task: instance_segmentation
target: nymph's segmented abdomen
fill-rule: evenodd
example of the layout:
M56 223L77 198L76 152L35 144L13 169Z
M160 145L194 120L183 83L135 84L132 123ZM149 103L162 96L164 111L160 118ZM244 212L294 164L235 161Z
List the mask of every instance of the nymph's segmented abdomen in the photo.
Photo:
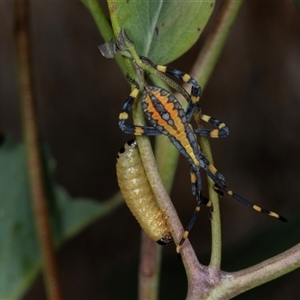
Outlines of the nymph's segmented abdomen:
M153 240L161 244L167 244L171 239L169 226L167 224L166 220L167 218L162 210L157 205L146 175L142 163L135 141L130 141L124 145L124 146L119 152L117 158L117 166L116 164L118 182L121 192L128 207L148 236Z

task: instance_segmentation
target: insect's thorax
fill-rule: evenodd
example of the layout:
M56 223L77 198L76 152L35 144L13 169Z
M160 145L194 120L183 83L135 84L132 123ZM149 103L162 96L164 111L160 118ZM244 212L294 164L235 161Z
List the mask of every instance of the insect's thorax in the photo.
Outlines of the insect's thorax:
M199 147L196 136L191 126L181 105L175 97L167 91L161 88L151 86L147 86L143 92L142 103L142 107L149 122L161 133L168 136L176 148L192 163L197 166L199 165Z

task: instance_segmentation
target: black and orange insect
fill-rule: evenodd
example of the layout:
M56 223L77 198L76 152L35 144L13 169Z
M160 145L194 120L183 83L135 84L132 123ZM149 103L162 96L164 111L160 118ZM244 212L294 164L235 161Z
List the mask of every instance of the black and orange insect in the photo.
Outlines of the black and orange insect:
M177 248L178 252L186 239L200 209L200 205L210 205L208 199L202 195L202 183L200 173L201 167L215 183L215 189L220 195L224 191L240 202L250 207L259 212L265 213L282 221L286 222L286 219L274 212L262 208L252 203L235 193L226 186L224 177L209 161L200 150L196 135L214 138L225 137L230 133L227 126L222 122L215 118L202 114L199 102L201 89L197 81L189 75L181 71L164 66L156 65L147 58L141 56L141 60L148 64L160 72L165 73L176 78L192 85L191 94L182 93L188 102L186 112L176 98L169 92L162 88L155 86L144 85L141 99L141 105L147 119L152 126L143 126L128 124L124 124L128 118L133 104L140 92L140 88L138 83L127 75L127 79L135 86L131 93L124 103L119 118L119 126L123 132L130 134L154 136L162 134L168 136L173 145L187 158L190 166L190 172L192 187L192 193L196 197L197 205L192 218ZM189 121L194 112L198 108L200 117L203 121L208 122L217 127L216 129L194 129Z
M137 220L142 228L151 239L162 245L168 244L172 239L170 234L171 230L167 224L167 217L164 211L157 206L153 193L144 170L137 146L136 141L135 140L131 140L120 149L118 153L116 166L118 183L122 194L126 203L130 210Z

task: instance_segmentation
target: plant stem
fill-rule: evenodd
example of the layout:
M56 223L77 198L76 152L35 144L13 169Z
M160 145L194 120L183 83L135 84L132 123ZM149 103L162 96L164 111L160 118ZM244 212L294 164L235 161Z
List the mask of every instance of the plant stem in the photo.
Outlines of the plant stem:
M148 137L137 137L137 141L142 161L150 184L157 201L160 207L166 210L166 214L168 217L168 222L172 231L172 235L175 243L177 246L182 237L184 230L171 200L165 188L159 173L157 167L153 154L150 142ZM197 258L193 249L189 241L187 240L184 245L182 249L182 260L190 275L189 278L194 278L195 272L200 268ZM144 125L144 115L140 105L137 105L137 107L134 107L133 113L134 123L140 125ZM192 266L197 266L197 268L192 268ZM157 259L152 261L158 261Z
M138 299L142 300L145 299L149 299L153 300L158 299L159 285L160 270L161 260L161 247L154 242L147 236L142 229L141 234L142 243L141 241L140 261L139 270L139 295Z
M112 28L105 15L98 1L81 0L81 1L90 12L92 16L93 17L99 31L105 41L109 40L114 36Z
M234 22L243 3L243 1L226 0L223 3L212 30L209 35L201 51L198 56L194 65L191 71L191 75L196 78L203 91L214 69L226 42L230 29ZM210 267L214 269L219 269L221 262L221 224L218 199L217 195L213 189L213 181L208 177L209 193L210 200L212 201L213 207L212 230L212 250L210 263ZM204 154L209 159L211 163L213 163L213 159L209 143L209 141L205 138L200 137L200 144Z
M157 164L158 170L162 179L164 185L169 194L171 191L177 167L178 159L180 154L178 150L174 146L166 136L161 135L156 137L155 148L155 156Z
M221 51L223 48L231 26L243 1L226 1L223 5L213 29L199 56L191 73L200 83L203 89L204 88L220 55ZM221 225L218 200L217 195L213 189L213 182L209 177L208 181L209 185L209 193L211 201L212 201L214 210L212 222L212 252L210 264L210 267L215 270L220 269L221 259ZM167 181L169 189L172 184L169 179L165 180L168 174L173 179L175 173L175 169L177 164L178 156L171 152L172 155L168 156L167 152L162 149L168 149L168 154L171 146L167 143L166 139L160 138L155 149L158 156L159 165L159 170L163 175L164 181ZM128 49L132 56L132 58L139 67L156 76L164 81L176 90L185 95L182 91L182 88L162 74L146 63L142 62L135 50L133 44L128 43ZM204 153L212 163L213 160L208 140L206 139L200 138L200 143ZM141 149L141 155L143 155L143 149Z
M251 267L238 272L229 273L223 272L223 280L210 291L209 299L230 299L244 292L260 285L267 282L275 279L296 269L300 267L300 244L297 245L282 253Z
M141 251L140 255L139 278L139 299L157 299L158 295L158 290L160 270L161 254L161 247L155 244L142 232ZM91 13L103 38L107 41L114 36L113 30L106 18L98 2L95 1L81 0ZM115 58L123 73L134 74L135 71L130 60L117 55ZM134 122L136 123L144 124L144 118L140 111L138 114L136 106L132 113L137 112L137 117L134 117ZM117 34L120 30L117 20L114 29ZM139 138L136 139L142 152L145 147L141 146L141 142ZM146 148L151 149L151 146L147 145ZM111 3L108 1L109 8ZM113 19L111 23L115 23Z
M222 2L222 6L215 22L213 28L195 62L191 71L191 75L198 80L198 81L203 88L205 87L214 69L222 51L225 45L228 35L233 24L243 3L243 0L226 0Z
M15 5L15 25L18 66L18 74L23 128L25 145L27 149L27 157L33 208L36 224L36 228L42 257L44 272L46 289L49 299L61 300L62 297L58 275L51 230L47 206L47 199L45 190L44 177L39 141L39 132L37 123L36 108L33 89L33 83L31 65L29 31L29 0L16 0Z
M218 195L213 188L214 184L213 180L207 176L208 184L209 199L212 203L213 207L211 224L212 244L211 256L210 260L209 267L215 270L219 270L221 265L221 252L222 248L221 231L221 223L220 210L218 198ZM210 162L213 164L213 159L209 142L207 138L200 138L200 144L203 152Z
M139 270L139 289L139 299L152 299L154 300L158 298L158 290L160 278L161 254L162 249L155 243L142 231L141 238ZM156 165L153 155L149 139L148 137L137 137L137 141L140 154L144 169L149 181L151 188L152 186L154 177L148 175L155 173ZM145 121L143 112L140 105L136 102L133 108L133 119L135 124L145 125ZM158 191L152 191L157 198L157 195L161 195L161 189ZM163 185L162 187L162 193L164 190ZM167 196L163 194L162 197ZM154 169L153 171L152 166Z
M92 16L93 17L99 31L105 41L109 41L110 39L114 37L114 33L110 23L109 22L106 17L98 1L96 0L81 0L81 1L90 12ZM123 74L126 74L126 66L125 66L123 58L120 56L116 56L115 59L121 70L122 70Z

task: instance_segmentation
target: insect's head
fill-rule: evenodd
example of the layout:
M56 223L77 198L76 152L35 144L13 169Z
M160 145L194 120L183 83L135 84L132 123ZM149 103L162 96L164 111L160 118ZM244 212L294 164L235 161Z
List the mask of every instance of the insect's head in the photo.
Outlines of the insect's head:
M171 242L172 240L172 239L171 235L168 234L164 236L164 237L157 241L158 244L164 246Z

